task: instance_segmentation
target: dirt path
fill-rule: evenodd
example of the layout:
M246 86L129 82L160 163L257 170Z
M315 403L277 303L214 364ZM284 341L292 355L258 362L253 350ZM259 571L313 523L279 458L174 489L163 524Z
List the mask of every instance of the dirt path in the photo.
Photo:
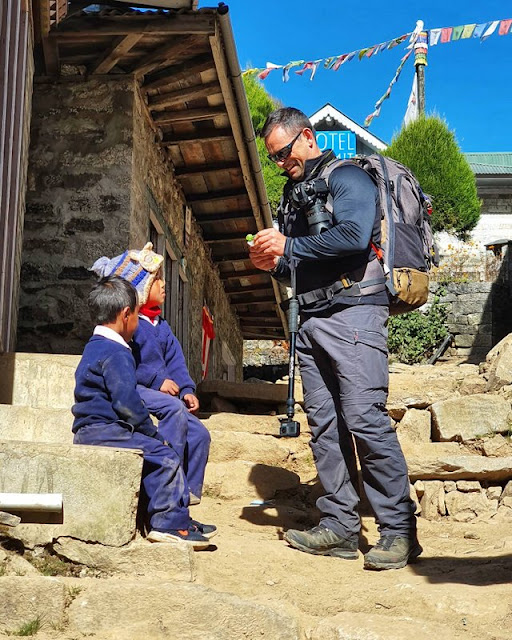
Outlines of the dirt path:
M290 606L301 612L305 626L318 624L318 618L332 617L342 612L377 614L384 624L400 618L422 621L426 629L433 624L440 640L459 638L508 640L512 635L512 532L509 525L442 523L419 520L419 536L425 552L417 563L398 571L375 572L363 570L362 554L357 562L310 555L291 549L282 539L282 529L308 521L305 513L276 499L275 507L255 507L240 503L224 503L207 497L194 511L197 518L218 524L220 532L215 541L218 547L215 551L198 553L198 582L210 587L269 604ZM372 518L363 518L362 551L379 537Z

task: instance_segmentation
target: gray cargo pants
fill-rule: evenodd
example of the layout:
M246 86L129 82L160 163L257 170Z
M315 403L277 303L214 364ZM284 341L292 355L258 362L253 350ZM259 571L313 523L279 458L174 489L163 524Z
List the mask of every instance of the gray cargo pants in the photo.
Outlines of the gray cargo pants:
M412 535L416 527L414 502L410 499L408 474L405 460L395 432L392 428L385 406L388 392L387 329L388 307L374 305L357 305L344 307L331 315L319 313L304 320L297 336L297 351L304 390L304 399L312 438L310 442L319 478L326 492L316 503L322 514L322 524L340 535L347 537L360 531L360 521L357 509L359 503L354 442L360 462L364 489L375 514L381 535Z

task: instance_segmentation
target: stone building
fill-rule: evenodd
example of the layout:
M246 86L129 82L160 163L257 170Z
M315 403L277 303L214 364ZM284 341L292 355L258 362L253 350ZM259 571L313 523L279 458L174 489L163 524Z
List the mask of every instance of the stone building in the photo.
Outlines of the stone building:
M201 380L202 310L206 307L213 317L215 334L209 365L209 377L241 379L243 339L278 339L285 336L286 320L278 306L282 295L268 274L251 268L244 236L271 224L271 215L264 186L227 8L197 10L196 0L157 0L143 3L159 8L150 9L104 0L92 4L54 0L8 0L0 15L2 34L11 33L19 48L0 45L0 62L10 71L2 90L13 104L6 117L23 113L10 148L2 147L3 166L16 175L17 199L6 210L2 256L2 316L0 351L80 353L92 327L85 300L94 280L88 269L99 255L116 256L127 248L141 248L149 239L165 257L167 296L165 315L181 341L193 378Z

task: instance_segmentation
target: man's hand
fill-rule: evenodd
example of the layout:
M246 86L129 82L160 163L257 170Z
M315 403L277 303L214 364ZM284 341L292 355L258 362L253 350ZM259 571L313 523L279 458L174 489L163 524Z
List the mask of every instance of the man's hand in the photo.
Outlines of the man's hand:
M199 400L194 394L190 393L183 396L183 401L187 408L190 413L195 414L199 409Z
M277 265L280 256L284 256L284 250L286 241L286 237L274 228L267 228L257 233L253 242L253 246L249 247L249 252L250 258L255 267L264 270L268 270L273 268Z
M179 395L179 389L178 385L172 380L170 379L165 379L160 388L160 392L166 393L170 395L175 396Z

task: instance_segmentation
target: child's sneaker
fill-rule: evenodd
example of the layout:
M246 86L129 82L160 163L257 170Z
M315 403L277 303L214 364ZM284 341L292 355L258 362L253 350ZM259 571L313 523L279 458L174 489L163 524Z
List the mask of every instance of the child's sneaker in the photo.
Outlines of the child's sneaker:
M169 530L165 531L151 530L147 536L147 539L151 542L175 543L180 540L191 546L195 549L202 549L207 548L210 544L209 539L202 534L197 527L191 525L188 530Z
M199 522L195 520L191 520L191 526L196 528L203 536L209 539L213 537L217 534L217 526L210 524L204 524Z

